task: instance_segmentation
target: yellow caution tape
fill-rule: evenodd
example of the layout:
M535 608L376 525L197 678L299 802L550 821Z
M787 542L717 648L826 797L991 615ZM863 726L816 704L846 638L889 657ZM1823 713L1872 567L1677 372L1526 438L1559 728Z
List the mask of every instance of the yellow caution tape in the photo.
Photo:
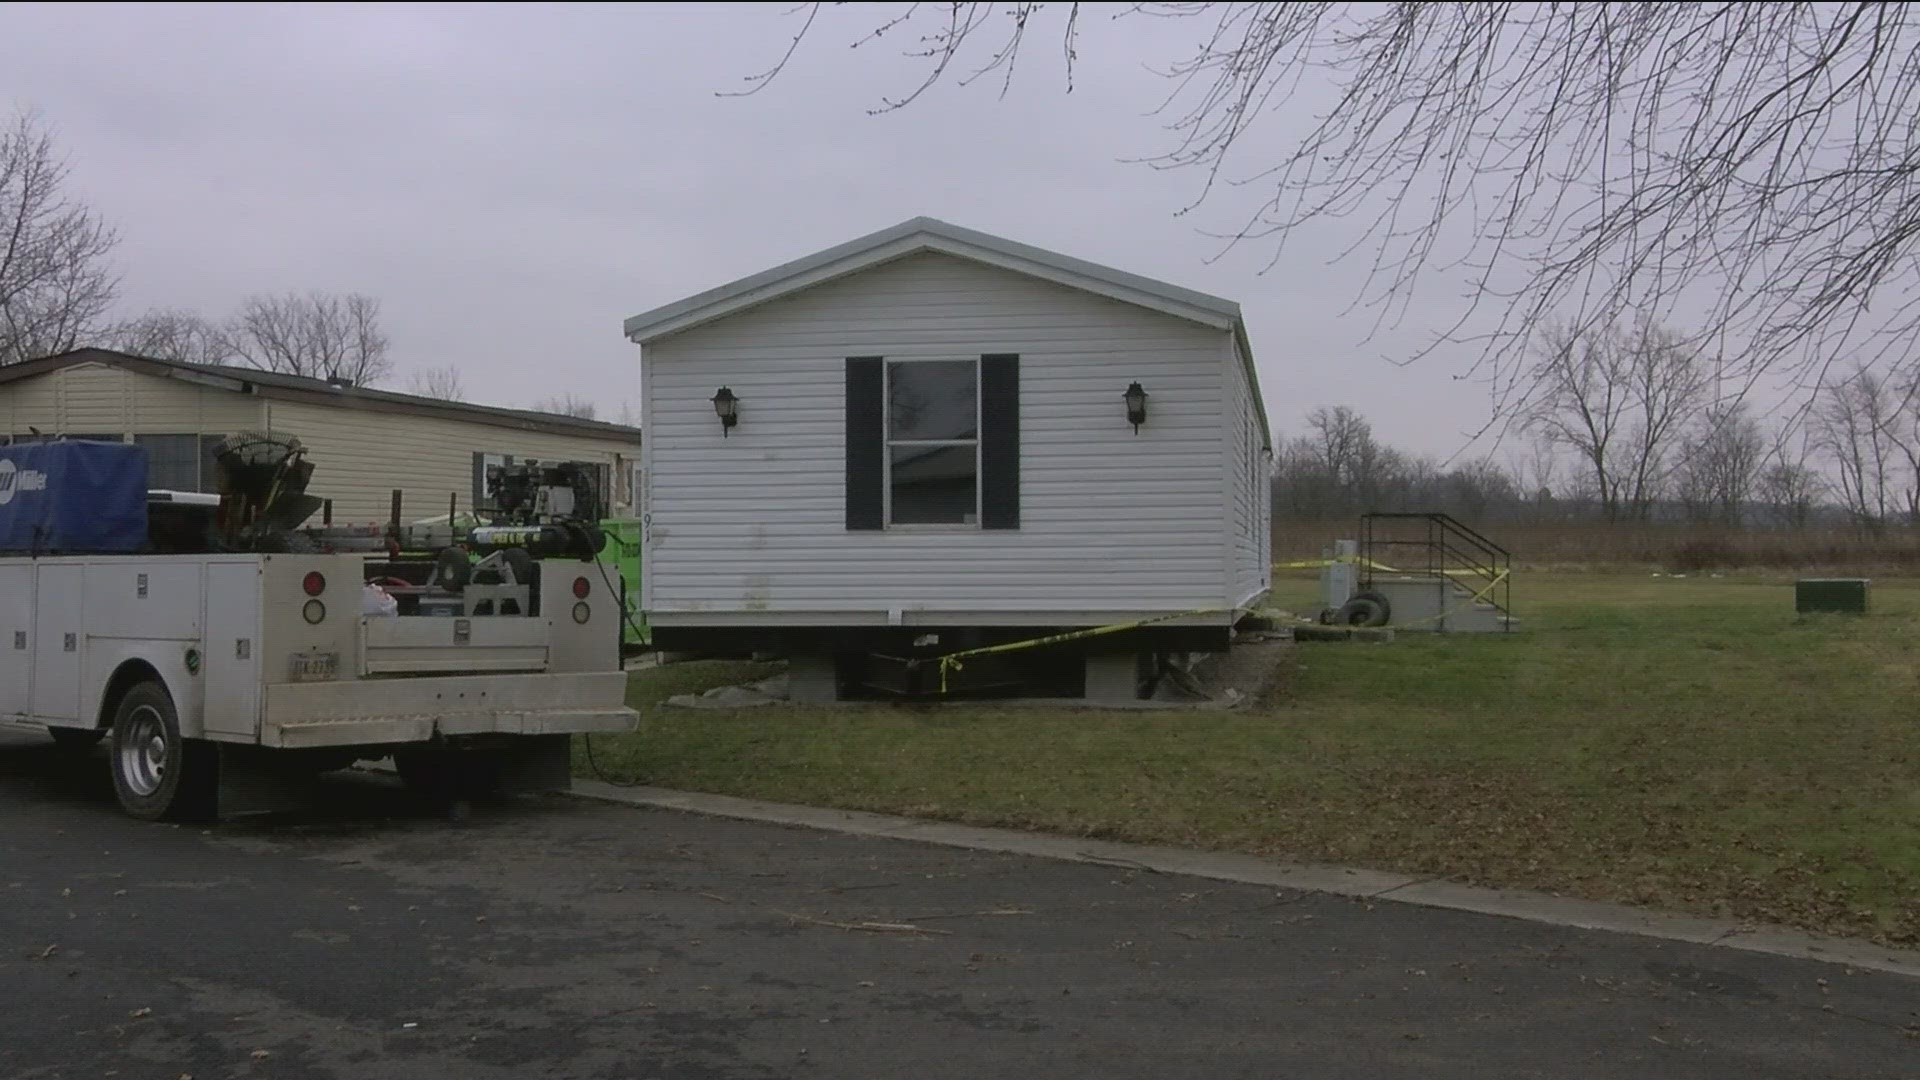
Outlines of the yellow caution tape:
M1394 573L1426 573L1426 571L1406 571L1357 556L1270 564L1272 570L1315 569L1345 563L1364 566L1377 572ZM1432 573L1452 577L1460 576L1471 577L1485 576L1486 571L1461 568L1436 570Z
M1346 563L1365 566L1376 571L1398 573L1403 571L1357 556L1301 561L1271 564L1273 570L1298 569L1316 569Z
M1155 624L1199 616L1230 613L1230 609L1204 608L1154 616L1142 619L955 652L931 659L939 664L942 694L948 692L948 674L964 668L963 660L981 656L1014 652L1123 632ZM1471 595L1465 603L1445 610L1438 614L1415 622L1436 621L1485 599L1510 573L1503 570L1498 573L1481 589ZM1305 562L1272 564L1275 569L1321 567L1340 562L1358 562L1384 572L1402 572L1386 566L1356 557ZM1445 573L1473 573L1469 571L1446 571Z
M938 657L942 694L948 691L947 679L949 672L963 669L962 659L986 655L1019 651L1077 640L1118 633L1154 624L1203 615L1227 613L1229 609L1208 608L1161 615L1119 624L1114 624L956 652Z

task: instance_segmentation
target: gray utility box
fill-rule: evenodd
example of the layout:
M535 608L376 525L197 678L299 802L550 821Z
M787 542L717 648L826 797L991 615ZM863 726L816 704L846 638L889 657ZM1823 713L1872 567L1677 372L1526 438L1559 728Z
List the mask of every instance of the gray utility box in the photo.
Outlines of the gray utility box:
M1868 607L1868 579L1856 578L1829 578L1825 579L1799 579L1796 583L1796 611L1801 614L1822 613L1865 614Z

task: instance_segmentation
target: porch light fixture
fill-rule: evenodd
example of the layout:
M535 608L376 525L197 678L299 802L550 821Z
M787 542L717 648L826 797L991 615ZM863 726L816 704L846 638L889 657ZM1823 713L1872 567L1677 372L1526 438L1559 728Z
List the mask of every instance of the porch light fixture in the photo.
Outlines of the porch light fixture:
M739 400L727 386L721 386L711 400L715 411L722 425L724 438L730 429L738 423L738 406Z
M1128 422L1133 426L1136 435L1139 427L1146 420L1146 406L1148 394L1138 381L1133 381L1123 394Z

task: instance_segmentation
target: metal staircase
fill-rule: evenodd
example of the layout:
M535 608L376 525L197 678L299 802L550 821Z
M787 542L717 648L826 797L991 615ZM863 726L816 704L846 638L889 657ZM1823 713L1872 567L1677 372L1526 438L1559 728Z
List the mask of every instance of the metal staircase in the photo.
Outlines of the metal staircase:
M1364 514L1360 521L1359 574L1361 589L1385 596L1391 608L1390 625L1443 632L1506 632L1515 628L1511 612L1512 555L1508 550L1446 513L1379 512Z

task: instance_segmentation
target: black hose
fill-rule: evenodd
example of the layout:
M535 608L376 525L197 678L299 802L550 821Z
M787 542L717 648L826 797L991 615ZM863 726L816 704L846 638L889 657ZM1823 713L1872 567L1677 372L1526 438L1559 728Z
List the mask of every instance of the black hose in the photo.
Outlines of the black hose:
M640 636L643 632L628 610L624 591L618 588L610 578L597 550L593 555L593 562L609 594L616 598L624 625L634 630ZM644 786L637 782L625 782L611 779L601 771L595 758L591 733L585 733L583 737L590 770L596 779L613 786L627 788Z

